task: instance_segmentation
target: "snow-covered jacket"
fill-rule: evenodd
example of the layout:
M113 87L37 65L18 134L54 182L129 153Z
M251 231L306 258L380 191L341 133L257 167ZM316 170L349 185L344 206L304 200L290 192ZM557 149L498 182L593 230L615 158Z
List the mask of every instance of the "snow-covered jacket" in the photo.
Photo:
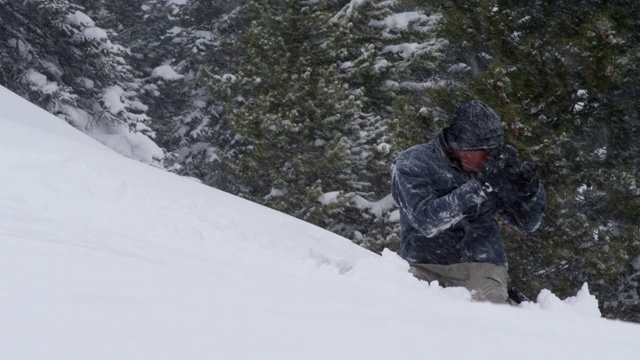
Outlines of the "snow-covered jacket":
M508 205L509 210L503 208L487 198L480 183L475 179L476 173L463 171L441 133L435 139L428 143L415 146L405 151L398 156L392 168L392 195L400 207L402 257L410 263L449 264L465 262L487 262L499 265L507 266L507 260L496 216L498 214L511 224L525 231L534 231L540 223L546 202L543 185L539 182L537 193L532 196L521 196Z

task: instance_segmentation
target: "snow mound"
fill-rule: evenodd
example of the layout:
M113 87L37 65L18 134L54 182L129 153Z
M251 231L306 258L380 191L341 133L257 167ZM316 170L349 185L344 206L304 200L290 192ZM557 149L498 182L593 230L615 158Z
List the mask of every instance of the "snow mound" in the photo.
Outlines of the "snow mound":
M598 302L595 296L590 294L587 283L584 283L582 287L574 297L570 297L564 300L560 300L557 296L547 289L543 289L538 296L536 302L540 309L554 312L558 312L568 314L575 314L587 317L598 318L602 317L598 306Z

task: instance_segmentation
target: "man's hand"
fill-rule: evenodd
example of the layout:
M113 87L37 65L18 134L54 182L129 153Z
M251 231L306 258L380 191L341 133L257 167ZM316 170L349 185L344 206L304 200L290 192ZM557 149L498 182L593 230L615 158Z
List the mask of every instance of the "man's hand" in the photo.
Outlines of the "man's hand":
M538 189L538 181L536 176L537 164L529 161L521 161L517 156L517 150L511 146L507 145L500 156L500 161L504 162L504 164L508 179L518 193L527 196L533 195Z
M504 157L502 152L493 154L488 158L484 171L478 174L477 181L479 181L482 186L484 191L488 198L495 200L500 192L503 192L506 188L510 187L509 175L507 171L506 157Z
M538 181L536 175L537 163L526 161L521 161L517 156L517 149L507 144L500 152L489 157L484 171L479 174L477 179L483 187L483 189L489 198L512 197L515 192L526 196L530 196L536 192L538 188Z

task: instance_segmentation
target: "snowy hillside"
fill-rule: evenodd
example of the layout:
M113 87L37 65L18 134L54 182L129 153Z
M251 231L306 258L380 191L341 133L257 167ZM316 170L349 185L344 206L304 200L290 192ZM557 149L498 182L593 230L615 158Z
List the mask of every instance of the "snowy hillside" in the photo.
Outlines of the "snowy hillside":
M407 271L408 265L391 252L377 256L329 232L180 177L122 157L52 116L0 87L0 305L0 359L412 359L639 359L640 325L600 319L595 300L585 287L577 296L563 302L544 290L537 301L518 308L471 302L468 291L458 288L446 289L415 280Z

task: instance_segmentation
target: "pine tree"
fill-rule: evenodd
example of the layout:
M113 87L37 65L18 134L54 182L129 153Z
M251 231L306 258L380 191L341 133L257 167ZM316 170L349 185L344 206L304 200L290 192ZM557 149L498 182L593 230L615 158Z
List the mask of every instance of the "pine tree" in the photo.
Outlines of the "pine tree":
M408 147L426 141L435 135L443 123L442 111L430 100L431 94L448 88L447 74L442 74L447 67L445 56L448 44L440 35L442 15L429 6L412 1L381 1L367 0L350 2L332 18L333 42L329 45L350 88L358 89L362 92L364 132L375 145L369 152L370 156L367 160L369 177L365 177L379 199L389 194L390 188L388 173L394 156ZM399 248L397 224L393 225L396 217L393 201L389 198L375 224L367 224L377 235L375 248L379 250L384 246L395 249Z
M246 197L257 199L271 195L267 201L278 202L287 201L274 194L288 192L296 195L304 194L306 186L318 179L306 180L305 175L317 171L308 165L316 166L327 143L335 141L329 148L342 148L339 133L345 122L335 109L338 98L344 95L344 91L334 84L325 84L321 76L325 70L337 73L336 69L329 69L331 63L321 46L323 40L319 37L313 38L307 25L314 21L314 26L319 26L315 16L321 15L318 10L314 13L304 6L295 3L273 1L262 4L251 3L250 15L254 20L238 39L233 54L240 59L237 75L223 74L209 77L210 85L226 106L225 117L237 134L234 149L229 152L238 154L229 164L247 186L243 192ZM313 162L305 161L307 157L316 156ZM322 103L322 108L312 99ZM335 154L341 156L342 150Z
M224 121L235 136L226 138L225 153L220 157L225 170L218 174L220 186L226 190L314 223L359 242L365 242L370 234L365 222L374 222L377 216L371 212L371 182L363 179L369 170L367 160L375 143L365 131L369 118L362 114L362 89L351 88L339 68L330 48L333 41L332 33L327 31L330 19L335 14L336 4L329 3L267 1L251 3L246 18L249 25L235 41L227 45L237 60L237 69L234 74L222 72L209 76L210 85L216 97L221 99L225 110L220 122ZM388 167L381 176L387 177Z
M0 2L0 33L6 41L0 45L1 76L3 85L126 155L148 163L159 164L164 154L149 138L155 135L148 126L150 119L146 113L148 109L137 97L137 86L132 75L132 70L125 60L128 50L120 45L112 43L107 32L96 25L92 18L85 14L82 7L65 0L42 1L37 0L19 2Z
M360 87L364 90L367 101L366 108L370 111L390 120L388 124L393 148L396 153L412 145L423 142L437 132L442 120L428 115L437 114L441 110L428 107L429 94L446 87L446 77L442 75L446 63L444 56L449 44L439 35L442 15L429 6L406 0L393 2L368 0L366 1L353 1L342 10L333 20L339 24L338 29L341 49L337 52L341 66L349 75L352 86Z
M213 121L220 109L202 81L201 70L221 65L220 33L224 32L230 37L236 31L229 26L235 10L245 1L214 1L194 0L182 3L165 0L140 0L134 1L116 0L112 1L83 1L93 14L100 15L101 24L116 33L116 39L131 50L131 62L135 68L137 81L141 84L140 95L144 102L149 105L149 114L154 120L150 127L157 133L157 143L167 151L167 167L180 174L200 179L206 184L213 185L210 174L216 171L217 158L220 151L214 142L214 135L226 131L214 125Z
M162 134L161 143L176 155L176 163L179 168L178 173L200 179L206 184L216 186L214 174L219 172L219 156L224 152L223 145L228 142L230 131L218 121L222 110L218 100L212 96L203 79L202 72L227 65L221 44L223 33L228 39L236 36L239 21L235 20L244 1L227 1L193 0L180 7L175 13L176 24L165 36L165 53L170 55L164 60L164 64L171 64L182 77L179 82L165 81L155 81L159 93L156 102L167 121L160 125Z

